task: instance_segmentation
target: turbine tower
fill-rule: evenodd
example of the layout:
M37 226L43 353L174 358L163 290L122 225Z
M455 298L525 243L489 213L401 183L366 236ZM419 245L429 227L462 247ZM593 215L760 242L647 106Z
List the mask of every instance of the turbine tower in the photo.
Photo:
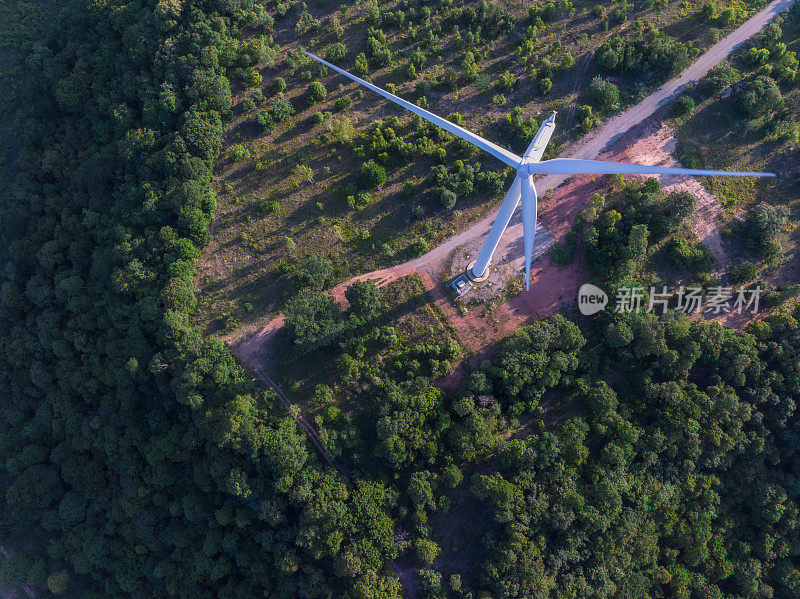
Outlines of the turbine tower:
M525 152L521 157L457 125L380 88L304 50L305 54L336 72L364 86L387 99L481 149L508 165L516 169L517 175L501 205L496 218L474 264L466 273L473 279L479 279L486 274L494 252L518 204L522 199L523 244L525 263L525 287L529 289L531 265L537 216L537 193L531 177L535 174L599 174L705 175L775 177L774 173L706 170L650 166L593 160L560 158L540 161L555 128L555 112L543 123Z

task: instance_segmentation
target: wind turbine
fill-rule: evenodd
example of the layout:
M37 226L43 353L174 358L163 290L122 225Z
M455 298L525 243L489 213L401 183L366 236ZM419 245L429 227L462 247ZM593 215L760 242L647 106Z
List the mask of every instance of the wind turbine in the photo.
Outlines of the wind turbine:
M400 106L487 152L499 160L516 169L517 175L501 205L496 218L474 264L467 273L472 279L480 279L485 275L494 252L518 204L522 199L523 245L525 260L525 284L528 291L537 215L537 194L531 176L535 174L633 174L742 176L775 177L772 173L706 170L649 166L594 160L559 158L541 161L542 156L555 128L555 112L543 123L525 152L521 157L457 125L380 88L304 50L305 54L336 72L364 86Z

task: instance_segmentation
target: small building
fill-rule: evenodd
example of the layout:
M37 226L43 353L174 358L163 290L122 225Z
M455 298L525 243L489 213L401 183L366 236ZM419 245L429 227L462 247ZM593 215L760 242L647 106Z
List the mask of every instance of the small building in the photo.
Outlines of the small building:
M448 283L448 287L455 292L456 295L460 297L470 289L471 289L472 285L468 278L465 274L461 274L452 280Z

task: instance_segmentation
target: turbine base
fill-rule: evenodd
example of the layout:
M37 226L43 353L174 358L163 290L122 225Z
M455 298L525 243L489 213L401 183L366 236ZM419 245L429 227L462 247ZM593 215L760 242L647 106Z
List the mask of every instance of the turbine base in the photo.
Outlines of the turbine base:
M465 274L471 281L476 282L482 282L488 279L490 273L489 270L489 266L488 264L484 274L480 277L475 275L473 271L476 261L474 260L468 264Z

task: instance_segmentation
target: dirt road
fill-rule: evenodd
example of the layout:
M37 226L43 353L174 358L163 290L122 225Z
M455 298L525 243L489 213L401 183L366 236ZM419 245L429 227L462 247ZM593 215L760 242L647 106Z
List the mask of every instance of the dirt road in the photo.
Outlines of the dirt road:
M700 79L714 66L722 61L739 45L758 32L779 14L793 5L795 0L775 0L719 42L713 46L678 77L671 80L641 102L607 121L573 145L563 156L571 158L597 158L628 131L645 120L680 94L685 86ZM492 211L486 217L450 238L426 254L405 263L358 276L339 285L332 290L333 297L344 303L344 289L356 280L373 279L382 285L424 268L433 271L455 250L468 242L478 240L482 243L494 220L496 211ZM237 331L223 339L234 347L234 352L250 358L276 330L282 326L282 317L277 317L251 336L246 331ZM511 253L512 246L521 245L521 220L518 215L510 223L496 251L497 256ZM547 189L560 187L569 177L565 175L548 175L536 178L536 185L541 197ZM560 232L550 229L556 219L548 219L548 212L543 205L539 215L545 226L556 239Z
M601 155L605 150L633 127L642 122L678 96L688 84L698 81L713 67L723 61L735 48L758 32L779 14L793 5L795 0L775 0L707 51L677 77L669 81L639 103L605 122L599 127L574 144L561 157L570 158L594 159ZM486 236L496 216L496 211L492 211L489 215L450 238L423 256L393 267L360 276L342 285L349 285L355 280L382 278L386 282L399 278L423 266L434 269L454 250L468 242ZM513 218L497 249L496 255L507 253L512 242L521 244L521 218ZM569 175L547 175L535 178L535 184L541 198L548 189L557 188L568 179ZM542 210L539 217L544 217L546 211Z

